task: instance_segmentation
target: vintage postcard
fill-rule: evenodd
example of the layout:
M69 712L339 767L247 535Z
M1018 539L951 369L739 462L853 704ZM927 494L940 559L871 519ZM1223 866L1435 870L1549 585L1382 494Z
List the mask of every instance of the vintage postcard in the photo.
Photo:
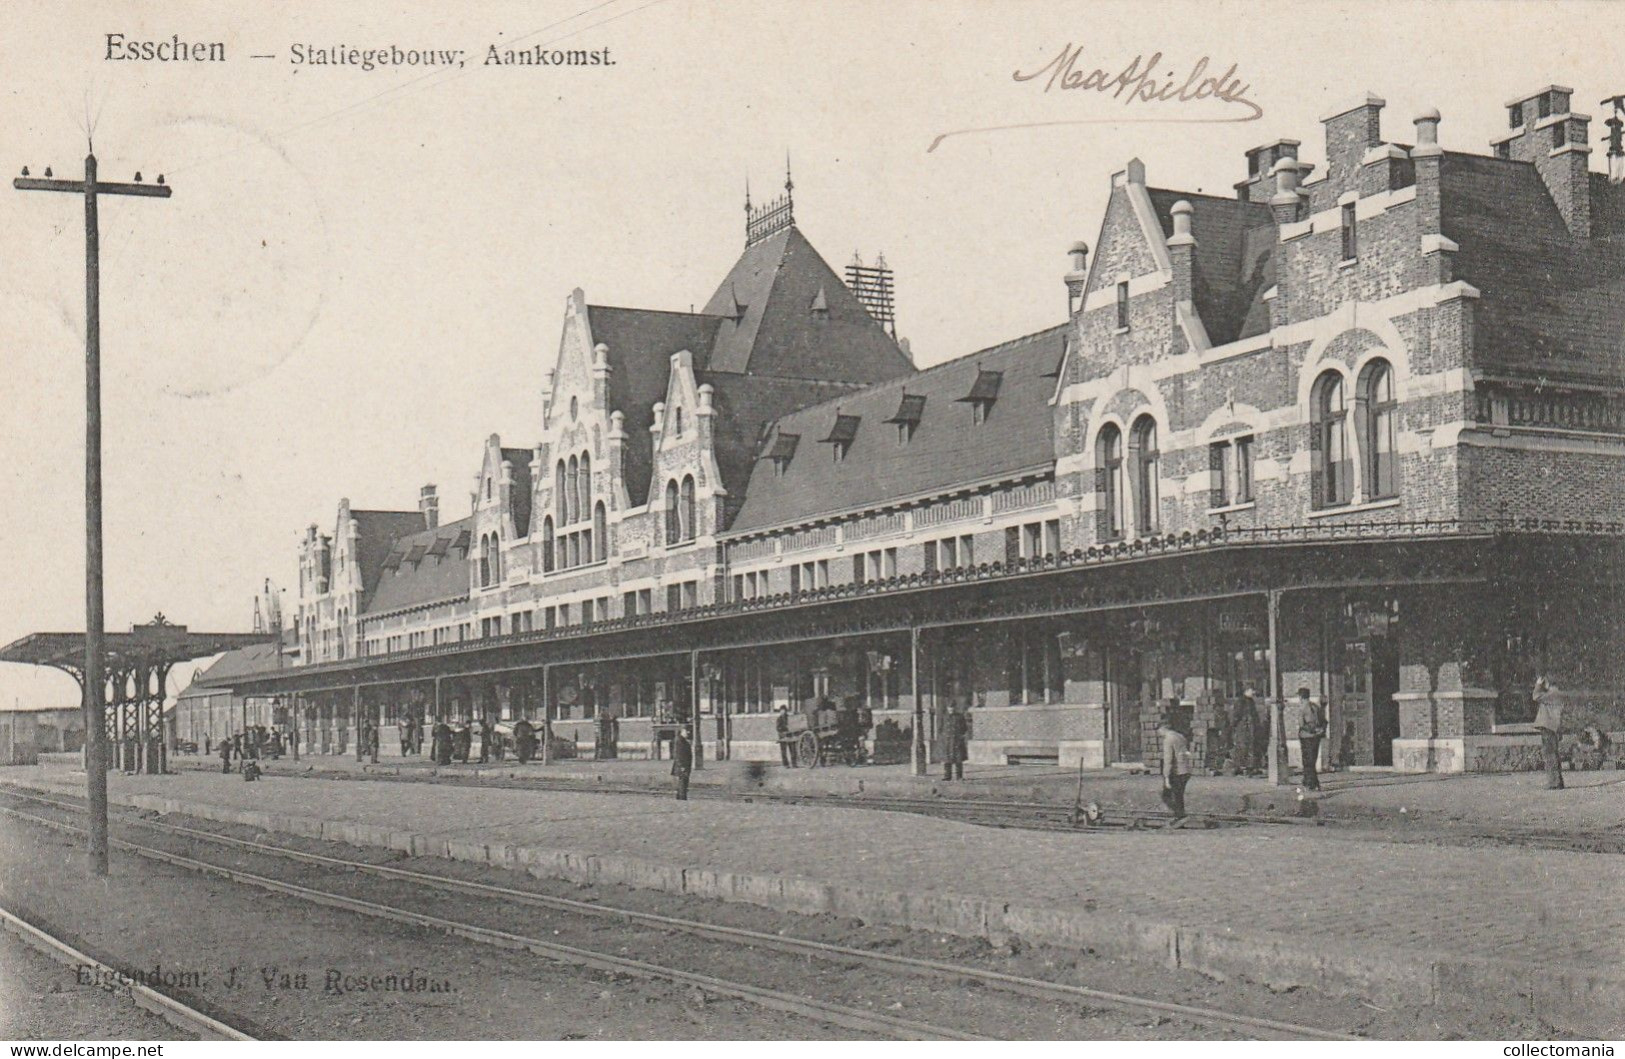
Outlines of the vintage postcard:
M1504 1056L1606 1056L1625 1031L1625 831L1625 78L1625 7L1605 3L499 0L475 4L17 3L6 7L3 90L0 544L0 1034L15 1056L202 1054L213 1042L606 1041L1087 1041L1168 1051L1236 1041L1476 1041Z

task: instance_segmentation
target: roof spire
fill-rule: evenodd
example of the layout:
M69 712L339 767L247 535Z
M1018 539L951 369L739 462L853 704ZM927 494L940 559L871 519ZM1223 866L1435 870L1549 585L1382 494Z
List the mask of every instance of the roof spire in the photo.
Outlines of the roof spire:
M747 247L764 240L781 231L794 225L793 202L793 179L791 174L790 157L787 151L786 160L786 177L784 185L784 195L758 206L751 201L747 177L746 211L747 219Z
M745 178L745 210L748 216L751 209L751 199L748 172Z

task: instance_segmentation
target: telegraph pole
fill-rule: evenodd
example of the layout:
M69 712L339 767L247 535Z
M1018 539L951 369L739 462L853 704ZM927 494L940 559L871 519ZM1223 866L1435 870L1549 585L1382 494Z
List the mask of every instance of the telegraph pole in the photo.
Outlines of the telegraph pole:
M86 566L86 658L82 692L87 744L86 759L90 821L88 855L93 874L108 875L107 752L105 733L105 703L107 691L105 673L102 523L99 315L99 242L98 197L104 195L168 198L172 192L159 175L157 185L143 184L139 172L131 184L98 182L95 155L89 152L85 159L85 175L83 181L54 180L48 167L44 179L29 177L27 168L13 183L16 190L76 193L84 196L86 248L86 442L85 465Z

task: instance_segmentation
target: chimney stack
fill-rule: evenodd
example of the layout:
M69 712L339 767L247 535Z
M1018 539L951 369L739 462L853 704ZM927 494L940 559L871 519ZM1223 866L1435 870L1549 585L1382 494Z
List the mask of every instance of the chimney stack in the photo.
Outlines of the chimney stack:
M1581 238L1590 237L1590 205L1588 125L1590 116L1570 112L1571 89L1555 84L1507 103L1511 133L1493 142L1497 157L1533 163L1572 235Z
M419 509L423 516L427 530L438 528L438 503L437 490L435 484L427 484L420 489Z
M1248 179L1234 185L1238 197L1241 201L1267 203L1275 193L1275 184L1272 174L1274 165L1282 158L1297 158L1300 141L1291 139L1282 139L1245 151L1248 167Z
M1068 292L1069 316L1074 316L1082 309L1087 279L1087 264L1089 249L1087 242L1079 241L1073 244L1069 251L1071 268L1065 277L1065 282Z
M1327 175L1324 192L1331 202L1349 190L1359 190L1360 172L1368 152L1381 144L1380 116L1385 100L1367 92L1360 100L1322 116L1326 142Z
M1174 232L1166 241L1173 273L1174 297L1177 304L1189 303L1193 297L1193 255L1196 241L1191 231L1191 219L1193 208L1189 201L1181 199L1173 204L1170 209Z

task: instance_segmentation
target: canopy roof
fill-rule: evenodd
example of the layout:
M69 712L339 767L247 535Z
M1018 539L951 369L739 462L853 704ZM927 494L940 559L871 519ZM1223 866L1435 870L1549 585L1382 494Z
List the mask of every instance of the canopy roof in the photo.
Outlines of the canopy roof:
M133 626L129 632L109 632L105 634L105 654L109 667L167 665L216 654L247 645L273 641L275 633L217 633L193 632L183 625L172 625L160 615L153 623ZM0 649L0 661L53 667L76 673L83 671L86 652L86 634L82 632L42 632L27 635Z

